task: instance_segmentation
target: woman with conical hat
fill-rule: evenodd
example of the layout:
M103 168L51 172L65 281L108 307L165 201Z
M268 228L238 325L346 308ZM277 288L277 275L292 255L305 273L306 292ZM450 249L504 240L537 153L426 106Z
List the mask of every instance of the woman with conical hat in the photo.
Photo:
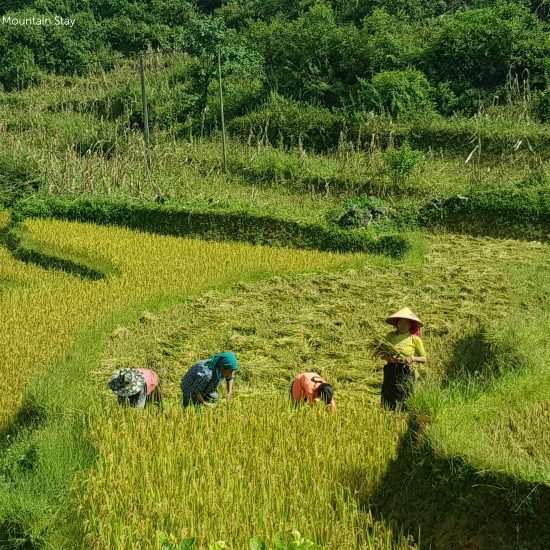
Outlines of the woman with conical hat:
M392 410L398 405L403 406L414 384L415 379L414 370L410 367L415 363L426 363L426 355L420 335L420 328L424 324L411 309L405 307L387 318L386 322L394 326L395 330L389 333L386 338L399 352L399 356L386 355L382 358L388 362L384 367L384 376L381 394L382 405Z

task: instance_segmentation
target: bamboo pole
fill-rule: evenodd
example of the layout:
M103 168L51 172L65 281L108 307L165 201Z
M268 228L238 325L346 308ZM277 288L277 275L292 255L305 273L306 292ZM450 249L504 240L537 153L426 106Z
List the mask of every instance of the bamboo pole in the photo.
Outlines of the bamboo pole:
M218 53L217 51L218 59L218 72L219 82L220 102L221 122L222 134L223 156L223 169L224 173L227 173L227 159L226 142L225 125L224 114L223 93L222 84L221 61L221 56L220 49L218 46Z
M141 85L144 122L144 136L146 149L147 171L147 179L151 178L152 168L150 145L150 138L149 125L147 101L145 81L144 55L141 51L140 58L140 63ZM140 187L137 192L141 192Z

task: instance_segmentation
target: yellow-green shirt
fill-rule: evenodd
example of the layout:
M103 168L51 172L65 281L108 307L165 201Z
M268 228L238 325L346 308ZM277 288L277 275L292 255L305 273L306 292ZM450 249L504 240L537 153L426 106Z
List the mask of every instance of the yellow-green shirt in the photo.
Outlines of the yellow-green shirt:
M401 333L398 331L391 331L385 338L390 342L402 353L406 356L419 356L426 357L426 355L422 341L418 336L408 333Z

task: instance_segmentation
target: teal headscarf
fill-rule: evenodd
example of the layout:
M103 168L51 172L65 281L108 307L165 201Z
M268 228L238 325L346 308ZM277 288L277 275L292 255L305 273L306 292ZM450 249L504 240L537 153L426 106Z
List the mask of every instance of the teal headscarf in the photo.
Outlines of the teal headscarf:
M238 370L238 362L236 357L233 352L227 352L225 353L217 354L212 356L209 361L208 364L213 373L213 374L218 382L222 379L222 367L233 371Z

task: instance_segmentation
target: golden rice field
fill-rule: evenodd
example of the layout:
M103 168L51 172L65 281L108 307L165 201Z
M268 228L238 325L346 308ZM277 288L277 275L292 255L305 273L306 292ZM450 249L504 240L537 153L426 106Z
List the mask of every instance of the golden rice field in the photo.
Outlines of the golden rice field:
M36 241L45 243L62 251L80 251L91 256L103 257L121 269L123 275L106 280L90 282L57 272L51 272L13 260L4 248L0 248L0 280L8 277L25 283L25 287L11 290L0 294L0 364L4 373L10 373L10 392L2 394L1 401L0 426L5 425L20 403L21 393L29 379L47 368L73 339L79 330L91 325L109 311L116 310L156 295L188 297L210 287L258 273L280 270L315 270L345 265L356 261L355 257L304 251L255 247L244 244L226 244L174 238L135 232L129 230L73 224L64 222L35 220L27 222L25 226Z
M215 538L229 540L235 548L243 548L247 535L297 528L330 548L373 548L412 547L412 542L371 517L367 505L395 455L406 424L404 417L388 415L378 408L380 365L368 355L364 345L374 327L383 327L384 313L412 302L429 322L423 335L431 359L423 381L443 377L457 341L485 324L500 321L519 303L536 308L539 295L516 287L524 264L540 262L546 250L538 245L450 236L431 237L424 257L409 260L409 265L371 263L338 273L272 278L268 283L238 284L231 293L214 291L168 312L146 324L116 330L97 373L106 378L112 368L131 365L154 367L161 375L169 402L163 413L147 415L148 423L137 421L131 413L121 421L106 389L104 403L94 414L94 440L99 452L95 475L87 479L82 514L88 542L99 549L118 545L135 549L160 527L180 540L195 535L204 543ZM236 401L214 413L197 414L179 409L179 382L185 368L199 357L207 357L212 349L234 349L241 360ZM335 384L339 409L336 415L290 410L285 399L290 378L300 370L317 370ZM144 518L143 510L156 510L159 502L163 512ZM517 277L502 278L515 270ZM151 459L152 448L159 454Z
M0 247L0 374L13 376L13 391L2 395L0 423L5 426L16 410L27 382L45 372L69 348L78 332L99 322L110 311L123 309L154 296L165 296L168 304L194 295L196 299L146 317L146 322L116 328L99 363L91 364L83 375L89 392L99 396L87 415L88 435L98 453L94 465L74 478L71 500L75 524L66 526L57 548L131 549L160 547L155 535L159 530L178 540L196 536L200 549L218 539L236 550L245 549L252 534L271 540L277 533L298 530L327 549L415 548L418 544L370 508L371 497L397 453L400 439L406 429L406 416L386 414L377 406L381 364L369 357L365 345L372 330L383 328L386 313L410 303L427 322L423 336L429 356L423 384L447 376L446 368L459 340L484 325L502 321L513 309L536 307L541 298L522 278L525 265L545 262L547 245L445 235L425 237L425 248L403 262L357 255L341 255L162 237L121 229L54 221L30 220L24 223L34 241L58 250L103 259L119 268L122 275L93 282L19 263ZM179 407L179 382L185 369L196 359L232 348L241 360L234 401L201 413ZM121 410L104 385L112 369L123 365L148 366L158 370L167 396L164 410ZM290 409L286 397L289 381L296 371L317 369L335 385L338 413ZM282 273L265 284L249 280L278 271ZM1 280L20 281L22 285L2 287Z

